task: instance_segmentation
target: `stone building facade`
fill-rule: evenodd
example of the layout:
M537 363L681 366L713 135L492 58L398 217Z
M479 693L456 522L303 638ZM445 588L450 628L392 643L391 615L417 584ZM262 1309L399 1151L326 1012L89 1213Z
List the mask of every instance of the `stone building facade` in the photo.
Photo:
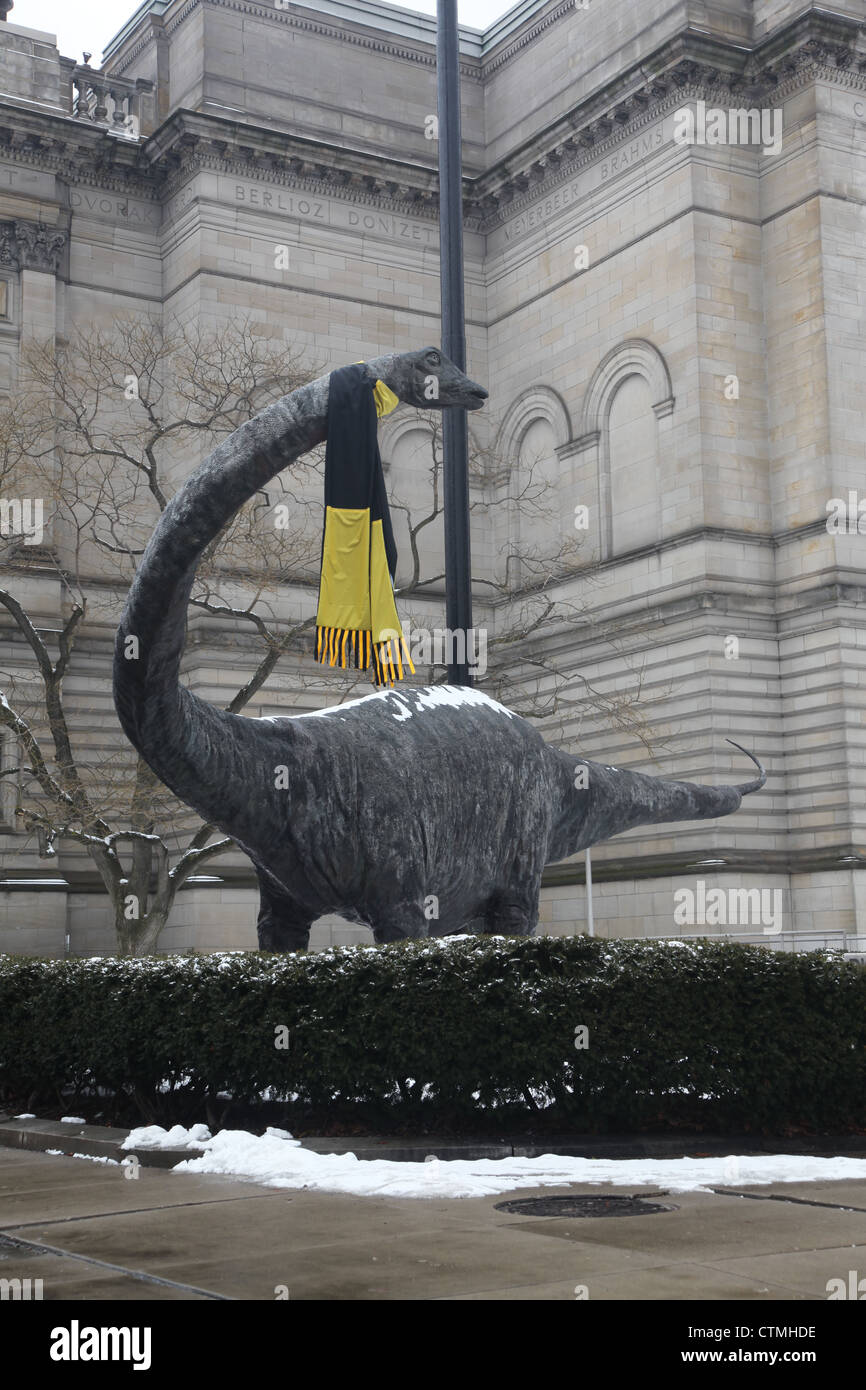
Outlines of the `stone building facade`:
M473 543L477 621L495 634L522 599L490 602L490 584L514 544L581 539L577 567L547 576L545 591L569 613L511 648L513 686L530 685L538 652L564 672L576 698L593 689L598 703L566 705L544 722L544 734L600 759L663 775L722 782L750 775L726 735L758 749L772 776L732 819L629 833L593 851L595 931L630 936L730 931L781 944L866 939L864 663L864 539L857 526L828 526L828 504L866 494L863 465L866 278L866 8L862 0L809 6L801 0L524 0L485 31L461 29L468 371L491 389L487 442L503 465L474 492ZM94 69L59 54L52 36L0 23L0 392L14 388L21 345L123 311L218 325L242 313L331 366L439 341L434 20L375 0L144 0ZM14 787L0 792L0 949L87 953L112 949L107 910L86 856L66 845L47 870L34 842L14 829ZM163 948L252 946L256 896L244 858L226 855L180 895ZM66 684L73 698L110 725L110 623L87 631ZM583 862L549 869L540 929L566 934L586 926ZM780 907L773 917L677 919L676 903L755 888ZM219 699L244 663L203 634L186 661L192 687ZM521 479L538 464L556 493L555 537L537 535L518 502ZM420 470L417 420L401 410L380 430L390 475ZM630 729L601 712L640 682L642 709L657 738L651 754ZM309 708L287 660L249 712ZM58 589L18 570L9 581L51 627ZM318 945L370 939L365 930L331 919L314 928ZM19 665L27 654L0 608L0 662ZM288 247L288 268L275 268L275 246Z

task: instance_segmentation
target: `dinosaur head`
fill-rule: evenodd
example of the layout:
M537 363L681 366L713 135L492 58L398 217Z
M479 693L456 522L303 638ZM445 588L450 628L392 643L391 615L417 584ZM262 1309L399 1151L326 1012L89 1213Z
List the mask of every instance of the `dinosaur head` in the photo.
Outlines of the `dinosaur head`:
M460 407L470 410L480 409L489 394L483 387L466 376L440 349L432 346L412 352L387 354L366 363L374 378L382 380L403 402L421 409L443 409L451 407Z

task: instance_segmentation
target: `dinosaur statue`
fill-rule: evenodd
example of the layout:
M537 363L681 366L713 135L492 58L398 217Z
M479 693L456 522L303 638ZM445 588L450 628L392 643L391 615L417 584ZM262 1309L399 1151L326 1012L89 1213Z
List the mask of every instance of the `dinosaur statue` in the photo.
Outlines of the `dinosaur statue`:
M271 951L304 950L313 920L330 912L370 926L378 943L428 935L443 936L465 929L528 935L536 928L543 867L623 831L655 823L716 818L738 810L742 797L764 785L765 772L746 784L719 787L669 781L590 762L546 743L531 724L475 689L443 686L382 691L315 714L261 719L233 715L198 698L179 682L187 606L200 556L246 501L327 435L327 374L264 409L218 445L168 504L147 547L128 597L114 647L114 699L122 727L136 749L171 791L237 842L254 863L260 887L259 947ZM404 403L420 408L479 408L488 394L433 347L380 357L365 364L371 383L381 379ZM439 379L437 400L425 388L432 375Z

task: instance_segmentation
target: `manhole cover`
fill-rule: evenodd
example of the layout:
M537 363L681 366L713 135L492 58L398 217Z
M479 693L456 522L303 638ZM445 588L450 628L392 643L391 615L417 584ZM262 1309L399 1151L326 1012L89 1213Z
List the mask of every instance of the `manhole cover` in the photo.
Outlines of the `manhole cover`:
M637 1196L577 1195L516 1200L496 1204L495 1209L512 1214L574 1218L635 1216L674 1211L678 1209L675 1205L651 1202Z

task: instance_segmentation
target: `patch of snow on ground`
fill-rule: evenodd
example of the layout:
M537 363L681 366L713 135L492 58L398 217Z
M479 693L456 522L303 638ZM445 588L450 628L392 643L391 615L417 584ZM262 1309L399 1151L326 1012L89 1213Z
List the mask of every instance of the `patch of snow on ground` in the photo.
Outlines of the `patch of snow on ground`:
M121 1147L200 1147L202 1155L177 1163L172 1172L227 1174L284 1189L303 1189L352 1195L416 1198L455 1198L493 1196L521 1189L572 1184L662 1188L671 1192L707 1191L715 1186L738 1187L776 1183L866 1179L866 1159L781 1155L727 1156L704 1158L611 1160L545 1155L539 1157L468 1160L443 1160L427 1163L400 1162L386 1159L360 1160L353 1154L317 1154L302 1148L301 1142L272 1132L260 1137L238 1130L225 1130L206 1140L191 1137L206 1128L199 1125L188 1131L178 1126L167 1132L153 1126L132 1131Z
M86 1124L86 1121L83 1117L67 1116L62 1118L61 1116L60 1123L75 1124Z
M121 1166L120 1161L104 1156L92 1155L76 1152L71 1155L65 1154L63 1150L57 1149L49 1149L44 1151L47 1155L71 1157L75 1159L82 1159L99 1164L113 1166Z
M167 1131L159 1125L140 1127L132 1131L120 1147L125 1150L136 1148L151 1148L155 1149L166 1148L205 1148L211 1140L211 1132L205 1124L194 1125L189 1130L178 1124Z

